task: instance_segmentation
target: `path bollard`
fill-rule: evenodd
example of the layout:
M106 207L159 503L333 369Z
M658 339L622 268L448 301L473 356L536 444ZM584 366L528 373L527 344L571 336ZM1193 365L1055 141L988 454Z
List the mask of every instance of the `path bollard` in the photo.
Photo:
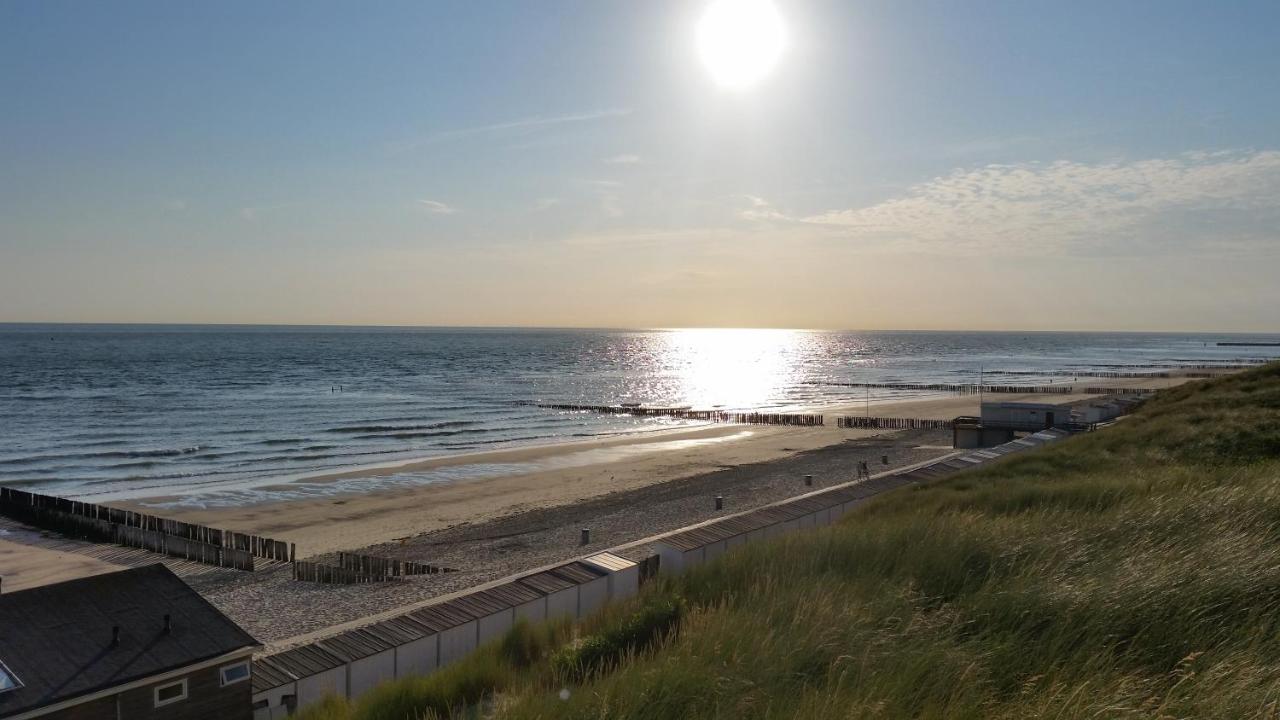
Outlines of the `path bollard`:
M724 500L723 496L715 496L715 510L723 510L723 500Z
M589 528L582 528L580 536L580 545L586 545L590 543L590 534L591 532Z
M804 477L804 482L806 486L813 486L813 476L807 473Z

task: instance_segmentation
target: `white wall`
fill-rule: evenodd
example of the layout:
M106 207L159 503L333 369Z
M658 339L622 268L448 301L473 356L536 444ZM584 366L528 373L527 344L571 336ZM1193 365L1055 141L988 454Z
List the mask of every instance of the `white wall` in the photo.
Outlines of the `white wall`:
M477 645L477 625L475 621L471 621L460 626L443 631L439 635L439 666L443 666L460 659L475 649Z
M431 635L396 647L396 667L397 677L405 677L413 675L426 675L437 667L438 635Z
M480 645L500 636L512 627L514 620L514 611L510 608L478 620L478 641Z
M266 705L273 710L280 705L280 701L288 694L297 694L297 683L286 683L277 688L272 688L267 691L263 691L253 696L253 702L266 701Z
M311 704L319 701L328 694L334 694L340 696L346 696L346 680L347 666L343 665L308 677L299 679L297 683L297 706L300 710Z
M547 601L545 597L519 605L515 609L515 616L516 620L523 619L531 623L539 623L546 619L547 615Z
M612 573L608 576L609 584L609 598L614 601L631 597L638 593L639 585L639 568L635 564Z
M577 616L582 617L589 614L605 604L608 599L608 576L603 576L584 584L578 586L578 605Z
M566 616L577 617L578 599L578 587L574 586L548 595L546 599L546 619L550 620Z
M350 665L349 686L350 697L355 698L368 691L381 682L394 679L396 672L396 654L395 649L390 649L371 656L353 661Z

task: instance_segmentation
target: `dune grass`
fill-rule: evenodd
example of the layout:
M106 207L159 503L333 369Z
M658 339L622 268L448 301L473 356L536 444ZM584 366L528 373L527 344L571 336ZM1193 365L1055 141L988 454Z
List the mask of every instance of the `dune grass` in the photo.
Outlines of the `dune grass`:
M566 630L547 636L544 649L519 666L494 649L486 649L498 667L479 691L441 703L395 706L372 695L345 714L316 715L327 718L416 718L428 707L448 715L525 720L559 718L1093 718L1276 717L1280 710L1280 364L1164 392L1135 415L1115 426L926 486L888 494L846 517L839 525L745 547L682 576L650 584L636 603L650 608L676 602L683 610L662 636L630 647L583 673L557 672L551 645L571 642ZM615 636L637 616L635 606L624 606L592 619L583 632Z

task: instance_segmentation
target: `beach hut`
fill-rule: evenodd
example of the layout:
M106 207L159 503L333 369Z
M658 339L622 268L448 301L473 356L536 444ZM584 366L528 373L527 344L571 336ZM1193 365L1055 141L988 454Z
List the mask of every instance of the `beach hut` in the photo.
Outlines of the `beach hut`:
M616 601L634 596L639 591L639 566L634 562L611 553L605 552L583 559L583 563L599 569L607 573L608 594L609 600Z
M550 573L561 577L577 585L578 602L575 611L575 617L583 617L593 612L607 602L609 596L608 573L603 569L578 561L574 561L551 569Z
M513 581L478 592L479 594L512 608L514 621L524 620L531 623L538 623L546 619L546 594L539 591L529 586Z
M395 645L374 629L361 628L344 632L321 640L318 644L346 663L346 695L355 699L381 682L394 679L396 675L395 656Z
M345 662L320 645L312 643L274 654L266 658L282 674L296 678L294 685L295 695L291 698L284 694L280 702L288 707L301 708L319 701L327 695L332 694L345 697L347 693L347 674ZM263 695L281 696L277 688L263 691ZM256 692L254 699L259 699Z
M477 645L482 645L500 636L509 630L514 622L514 610L511 604L496 596L488 594L483 591L477 591L450 600L447 604L475 618L477 630Z
M377 632L394 644L395 660L395 677L399 678L430 673L437 667L438 635L435 631L407 616L399 616L382 621L371 626L371 630Z
M423 607L409 613L409 617L436 631L438 636L437 667L442 667L463 657L477 647L477 619L469 613L462 612L450 603L446 602Z
M549 620L565 617L576 617L578 608L578 585L563 577L544 571L520 578L517 582L545 595L545 618Z
M296 706L296 678L286 670L272 661L271 655L254 660L252 678L252 703L254 720L275 720L288 716Z

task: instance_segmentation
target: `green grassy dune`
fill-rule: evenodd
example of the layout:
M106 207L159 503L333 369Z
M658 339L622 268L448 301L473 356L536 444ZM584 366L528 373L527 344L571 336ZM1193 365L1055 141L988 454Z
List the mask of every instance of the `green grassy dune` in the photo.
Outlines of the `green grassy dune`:
M891 493L852 513L836 526L742 548L688 574L650 584L635 602L612 608L579 626L518 627L505 641L431 677L388 684L354 703L336 700L303 717L401 720L420 717L565 718L1151 718L1280 717L1280 364L1166 391L1122 424L923 487Z

